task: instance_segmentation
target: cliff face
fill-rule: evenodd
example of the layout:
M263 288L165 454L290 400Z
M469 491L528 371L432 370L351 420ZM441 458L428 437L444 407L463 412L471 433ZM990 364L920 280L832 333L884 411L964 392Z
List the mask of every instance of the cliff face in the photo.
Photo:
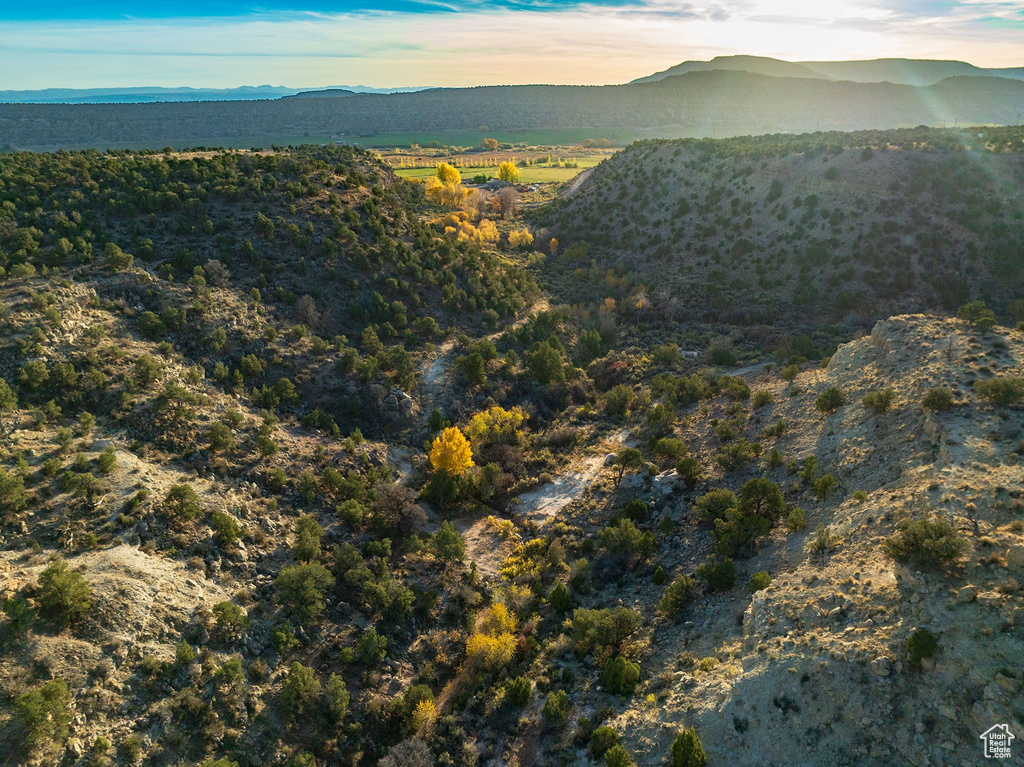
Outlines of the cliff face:
M774 531L754 558L743 561L738 583L757 570L772 573L772 585L744 599L734 593L706 600L684 614L683 622L657 628L651 640L655 662L649 665L656 704L639 698L613 725L654 762L681 726L696 726L711 760L723 759L733 764L963 764L979 759L979 734L1004 719L1018 732L1022 723L1014 702L1020 691L1019 655L1024 608L1019 579L1024 575L1024 528L1019 477L1022 413L977 401L975 379L1024 373L1024 336L1019 331L982 335L957 322L913 314L880 321L869 336L840 347L825 369L802 372L795 382L801 393L789 397L785 385L766 377L750 384L776 394L768 420L784 419L787 426L776 447L801 463L812 456L838 483L823 501L795 480L781 480L808 512L806 532ZM965 555L945 570L890 558L882 549L903 520L932 516L949 520L970 545ZM907 639L920 628L937 638L938 652L916 667L908 654ZM813 406L818 393L833 385L844 393L848 403L826 417ZM954 393L954 405L946 411L927 411L920 405L926 391L944 386ZM860 405L863 395L885 388L895 392L890 409L877 415ZM684 523L692 507L682 501L666 505L667 515ZM817 552L818 524L828 531L829 545ZM678 554L683 561L692 542L683 536Z

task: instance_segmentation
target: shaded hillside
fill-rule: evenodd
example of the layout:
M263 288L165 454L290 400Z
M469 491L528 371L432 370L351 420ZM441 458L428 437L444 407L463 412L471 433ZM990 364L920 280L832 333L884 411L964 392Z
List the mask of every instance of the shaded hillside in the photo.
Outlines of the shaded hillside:
M283 154L209 154L194 156L128 153L104 156L94 152L47 155L24 153L0 155L0 274L27 276L59 268L70 281L85 280L98 301L149 342L168 345L221 386L303 417L319 406L325 423L346 416L375 431L386 420L369 384L410 389L416 384L418 355L457 328L465 333L515 316L537 291L530 276L502 259L471 244L441 238L421 220L422 186L398 178L367 154L349 147L302 148ZM307 404L295 410L290 387L294 386ZM15 359L0 355L0 364L13 375ZM186 436L170 429L160 436L173 441ZM151 428L143 417L138 427Z
M610 287L604 271L613 268L622 284L612 296L620 299L635 286L648 294L647 317L656 324L666 317L745 324L836 322L862 325L903 309L933 307L954 308L969 299L985 295L1005 304L1024 289L1024 128L974 132L919 130L708 140L638 142L597 167L574 194L537 213L536 224L549 227L563 245L563 257L549 262L552 284L564 287L563 299L576 303L602 300Z
M477 130L483 124L494 130L538 128L631 128L698 136L724 136L771 132L799 132L818 129L846 130L954 123L1013 123L1024 106L1024 83L1002 78L951 78L928 88L770 77L737 72L696 72L651 83L609 86L504 86L463 89L439 89L391 95L361 95L357 98L293 98L265 101L165 104L76 105L0 105L0 137L14 147L47 147L118 142L153 143L193 140L204 145L232 137L260 135L329 135L354 137L382 132Z

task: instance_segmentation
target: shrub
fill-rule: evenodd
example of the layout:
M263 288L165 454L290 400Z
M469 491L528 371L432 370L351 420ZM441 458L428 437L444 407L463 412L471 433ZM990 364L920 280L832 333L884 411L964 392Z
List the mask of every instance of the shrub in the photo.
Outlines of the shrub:
M248 619L244 611L237 605L230 601L225 600L217 603L211 608L216 619L218 633L225 637L234 637L244 630L248 623Z
M549 602L554 610L560 614L567 612L571 605L571 599L567 588L564 583L558 582L552 589L549 595Z
M834 549L841 543L840 537L832 532L829 528L822 524L819 524L815 531L815 535L809 542L808 547L811 553L823 558L825 554Z
M884 542L884 551L892 558L909 563L918 568L940 568L958 559L966 550L967 542L946 518L935 516L921 518L906 518L900 521L897 533Z
M716 463L725 471L734 471L744 464L754 460L761 454L763 447L760 443L752 443L742 438L735 442L725 445L714 457Z
M929 390L925 395L922 401L922 405L927 409L935 411L940 411L949 409L953 404L953 395L952 391L944 387L936 387Z
M720 518L724 518L726 511L731 508L737 508L739 504L739 497L729 489L714 489L703 495L696 501L695 506L698 515L702 521L711 523Z
M75 622L87 614L92 604L91 589L82 575L78 572L70 569L64 560L56 559L40 575L36 595L43 612L61 625L67 625Z
M556 690L548 693L542 709L542 714L546 722L550 725L556 727L564 726L568 718L568 698L565 690Z
M658 603L658 610L665 615L672 617L677 617L683 607L695 599L698 591L696 582L687 575L683 574L674 579L670 585L666 587Z
M14 596L5 600L3 604L3 612L7 620L6 624L0 624L0 651L22 640L33 623L36 617L35 612L28 600L21 596Z
M620 417L626 414L634 402L635 395L631 388L623 384L620 384L615 386L605 394L604 409L606 414L611 417Z
M734 351L728 347L722 346L716 346L710 350L709 355L710 360L715 366L729 367L734 366L737 361L737 357Z
M983 330L987 330L995 326L996 320L994 313L983 301L977 300L963 305L957 309L957 315L958 317Z
M293 718L313 713L321 690L321 685L314 675L314 670L296 661L292 663L282 687L282 700L286 712Z
M988 400L991 404L999 406L1006 406L1015 404L1024 399L1024 378L1013 376L998 376L991 379L975 381L975 389L979 395Z
M574 610L571 626L571 637L579 653L586 654L598 648L617 648L641 625L642 617L636 609L621 607L613 608L593 609L578 608Z
M815 405L818 411L825 413L830 413L834 412L840 407L846 404L846 399L844 394L836 387L832 386L827 388L820 394L816 400Z
M292 549L295 557L298 561L306 563L315 561L320 559L322 553L321 548L321 539L324 532L315 515L310 514L300 517L295 523L295 538Z
M881 390L873 391L869 393L862 398L862 404L865 409L871 410L876 414L881 414L888 410L891 406L895 398L895 390L891 388L887 388Z
M640 675L640 665L630 661L622 656L617 656L606 663L601 674L601 681L607 691L612 694L630 695L634 690Z
M705 582L710 591L725 591L732 588L735 584L735 567L732 559L728 558L716 560L710 558L697 567L696 573L697 577Z
M116 465L116 453L113 446L109 446L101 452L97 459L97 468L100 473L104 475L109 475L114 469Z
M672 744L671 753L671 767L706 767L707 759L700 740L694 729L690 728L679 733Z
M791 509L786 518L786 526L792 533L806 528L806 512L801 508L795 507Z
M70 703L71 697L65 682L59 678L47 682L20 695L15 699L13 707L13 717L21 737L30 748L34 748L61 741L66 737L71 719Z
M433 537L432 542L434 550L441 561L447 563L455 561L463 561L466 551L465 541L449 520L444 520L441 525L440 529Z
M372 625L369 630L362 634L356 646L355 656L361 664L372 667L383 661L387 654L387 638L379 634Z
M506 695L506 699L509 704L518 708L521 708L527 704L532 693L532 684L529 679L519 676L508 680L505 686Z
M761 571L753 574L750 580L749 585L750 590L755 592L767 588L771 583L771 577L769 572L765 571Z
M196 659L196 653L193 647L187 641L183 640L176 645L175 652L175 664L179 667L185 667L191 664Z
M163 507L166 514L181 520L189 520L197 517L203 512L198 496L193 488L186 484L178 484L171 487L165 497Z
M752 399L752 406L755 410L771 403L774 398L772 393L768 390L759 390L754 395Z
M592 732L590 743L590 749L592 756L596 759L602 758L609 749L618 744L619 736L617 732L612 728L608 726L599 726Z
M609 749L605 754L605 760L607 767L631 767L634 763L625 747L620 744L616 744Z
M938 641L932 633L925 629L917 629L908 636L906 643L906 649L911 667L920 670L924 659L935 657L939 646Z
M676 466L677 473L687 489L691 490L697 485L704 473L703 467L699 459L691 456L681 459Z
M214 511L210 516L210 523L213 528L215 536L220 546L227 547L232 545L239 540L244 531L243 526L231 515L223 511Z
M602 546L614 560L622 566L630 567L649 556L655 545L654 535L649 531L641 532L630 519L621 519L617 524L609 525L601 530L598 537Z
M820 498L824 500L835 488L838 484L834 477L830 474L824 474L813 482L812 487L813 492Z
M210 449L216 452L230 451L234 450L236 446L236 442L230 427L223 423L219 422L213 422L208 429L208 437L210 444Z
M644 501L637 499L633 499L628 502L624 509L624 516L633 521L641 521L645 519L649 516L649 507Z
M782 379L789 383L793 382L799 373L799 366L795 364L791 364L782 367L779 374Z
M660 438L654 445L652 449L653 454L660 460L668 462L681 460L687 453L687 446L683 440L672 438Z
M27 501L23 477L17 473L0 470L0 517L9 517L25 508Z
M320 564L301 564L283 568L276 579L275 584L279 600L301 623L308 624L314 622L326 607L325 592L334 585L335 581L333 575Z

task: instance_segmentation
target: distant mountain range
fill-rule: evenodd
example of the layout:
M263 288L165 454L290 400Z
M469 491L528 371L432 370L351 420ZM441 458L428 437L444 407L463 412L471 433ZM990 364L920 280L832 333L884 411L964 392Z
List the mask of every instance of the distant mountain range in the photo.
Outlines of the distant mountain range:
M272 99L315 92L329 92L333 94L375 93L382 94L388 93L411 92L425 89L415 87L375 88L364 86L332 86L324 91L312 91L307 88L293 88L282 86L260 85L222 89L179 87L136 87L83 89L53 88L38 90L0 90L0 103L78 104L83 103L140 103L214 101L230 101Z
M667 77L660 81L610 86L497 86L425 90L411 93L310 96L269 100L139 104L0 104L0 141L16 148L30 149L87 146L104 148L121 144L159 148L168 144L218 146L233 140L261 136L318 136L359 143L360 137L394 133L467 132L478 142L479 125L494 131L572 129L599 138L606 131L625 129L651 137L678 136L704 137L928 126L979 124L1014 125L1024 113L1024 81L998 77L951 77L928 87L758 75L742 71L707 71Z
M718 56L708 61L687 61L660 72L634 80L631 83L650 82L693 72L721 70L728 71L740 71L777 77L852 81L862 83L879 83L886 82L903 85L922 86L933 85L949 77L968 76L982 76L1024 80L1024 67L984 69L962 61L948 60L901 59L897 58L845 61L813 61L791 62L773 58L745 55Z
M792 62L774 58L746 55L718 56L708 61L686 61L661 72L633 80L630 84L653 82L675 76L697 72L720 71L744 72L772 77L846 81L861 83L891 83L901 85L930 86L950 77L977 76L1024 80L1024 67L987 69L957 60L881 59L857 61L814 61ZM55 88L36 90L0 90L0 103L41 104L96 104L266 100L292 97L305 98L335 98L361 94L396 94L438 89L427 87L406 87L380 88L342 85L317 88L293 88L284 86L258 85L232 88L152 87L141 86L91 89Z

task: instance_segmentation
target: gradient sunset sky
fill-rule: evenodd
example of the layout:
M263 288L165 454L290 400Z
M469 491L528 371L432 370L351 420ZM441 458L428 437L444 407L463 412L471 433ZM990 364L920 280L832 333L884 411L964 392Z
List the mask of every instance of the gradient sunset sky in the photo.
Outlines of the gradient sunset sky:
M623 82L685 61L741 52L797 60L897 57L959 59L990 67L1024 66L1024 0L742 0L650 0L646 2L547 0L351 0L267 0L258 4L236 0L40 0L36 2L0 1L0 89L30 89L50 87L175 86L220 87L265 84L311 87L341 84L379 86L459 86L504 83L559 83L598 84Z

